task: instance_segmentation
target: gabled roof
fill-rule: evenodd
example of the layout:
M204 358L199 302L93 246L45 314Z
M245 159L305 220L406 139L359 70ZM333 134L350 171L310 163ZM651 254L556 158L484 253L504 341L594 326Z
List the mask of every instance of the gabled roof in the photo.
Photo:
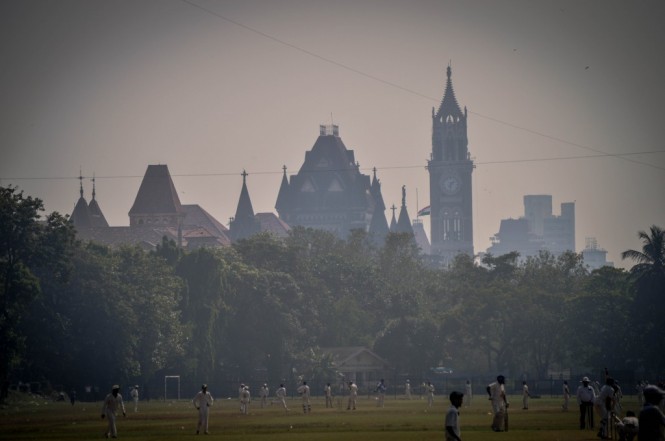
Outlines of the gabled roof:
M181 206L186 215L183 221L183 226L200 226L205 228L212 233L218 236L225 236L228 232L228 228L226 227L198 204L187 204Z
M445 92L438 110L436 114L436 118L442 118L444 119L448 116L452 116L456 120L465 118L456 99L452 84L451 75L451 67L447 66L447 82Z
M183 211L178 195L170 175L167 165L158 164L160 165L149 165L145 174L133 205L128 215L160 213L158 214L171 213L182 213Z
M291 230L290 226L280 219L273 213L257 213L255 216L260 225L260 231L266 231L272 233L278 237L282 238L287 237L290 230Z
M364 363L363 362L363 367L370 368L375 368L379 367L383 368L387 368L391 365L387 361L366 347L362 346L358 346L354 347L326 347L320 348L323 355L331 355L335 363L338 368L344 368L345 366L354 367L353 361L358 359L364 356L375 361L375 366L370 366Z

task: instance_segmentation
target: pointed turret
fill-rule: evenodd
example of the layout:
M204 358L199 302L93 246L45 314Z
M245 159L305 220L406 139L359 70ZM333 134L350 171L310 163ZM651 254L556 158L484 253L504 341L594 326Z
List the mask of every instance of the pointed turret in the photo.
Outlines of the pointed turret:
M376 244L383 244L386 235L388 234L389 230L388 224L385 215L385 206L381 192L381 186L379 181L376 176L376 168L373 169L374 174L370 190L375 202L375 207L369 228L369 232L373 237Z
M401 233L406 233L413 234L413 229L411 225L410 218L406 206L406 189L404 185L402 188L402 203L398 220L396 228L396 232Z
M287 176L287 172L286 174L287 168L285 164L283 167L283 175L278 195L276 203L275 208L279 211L284 208L288 204L287 200L289 192L289 182Z
M390 232L397 232L397 222L395 214L397 208L394 204L391 206L392 216L391 222L389 228Z
M109 225L98 204L96 197L95 178L93 173L92 183L93 183L92 197L91 201L88 206L91 219L92 227L108 227Z
M448 117L452 117L455 122L461 119L465 119L465 116L460 107L455 96L451 78L451 67L450 64L447 68L447 82L443 97L438 110L435 115L433 110L433 116L438 119L445 121Z
M80 196L70 217L70 221L78 228L88 228L92 226L92 221L90 213L88 204L83 195L84 193L82 184L83 178L81 172L79 176L80 186Z
M235 241L252 236L260 231L260 223L256 220L246 183L246 178L248 175L244 169L242 174L243 182L235 217L230 223L230 232L232 240Z

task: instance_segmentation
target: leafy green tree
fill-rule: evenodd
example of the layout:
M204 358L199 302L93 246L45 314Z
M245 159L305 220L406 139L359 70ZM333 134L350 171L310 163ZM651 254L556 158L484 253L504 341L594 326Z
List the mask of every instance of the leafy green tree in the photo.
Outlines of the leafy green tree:
M24 335L20 332L19 327L29 306L41 293L39 274L48 275L51 280L65 281L70 270L69 259L74 242L73 229L66 219L57 213L53 213L47 216L44 223L41 214L44 210L42 201L22 194L12 187L0 187L0 348L0 401L4 401L7 395L11 371L21 362L24 351Z
M177 267L177 274L184 280L185 288L181 302L182 319L190 330L185 362L185 369L197 378L210 379L219 362L223 347L221 344L223 340L227 314L230 310L227 303L229 290L228 279L230 271L230 261L238 258L232 250L219 250L208 248L200 248L182 258Z
M630 290L628 275L624 270L610 267L603 267L594 271L583 281L581 289L566 299L564 314L563 334L569 353L575 354L575 359L581 366L600 368L608 366L617 369L633 369L637 366L639 354L635 352L635 343L632 339L631 316L633 297Z

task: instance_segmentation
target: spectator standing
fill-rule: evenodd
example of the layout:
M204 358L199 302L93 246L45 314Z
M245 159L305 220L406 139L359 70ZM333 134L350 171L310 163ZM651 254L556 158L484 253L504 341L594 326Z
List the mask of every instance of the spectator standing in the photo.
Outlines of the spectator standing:
M664 394L663 390L656 386L652 385L647 385L643 390L645 403L639 415L639 420L638 441L665 441L665 416L658 406L663 399Z
M591 387L589 378L585 376L581 381L582 385L578 387L576 395L580 413L580 419L579 421L580 429L585 429L585 420L589 428L594 428L593 419L593 407L596 395L594 389Z

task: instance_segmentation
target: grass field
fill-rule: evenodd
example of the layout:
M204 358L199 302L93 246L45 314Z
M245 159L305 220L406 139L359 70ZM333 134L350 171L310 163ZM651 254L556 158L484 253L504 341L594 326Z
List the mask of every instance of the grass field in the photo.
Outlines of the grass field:
M373 398L360 398L357 411L347 411L345 405L334 409L325 409L323 398L313 398L311 414L303 415L298 398L287 401L291 410L287 415L278 405L261 409L256 401L252 403L249 415L240 415L237 400L216 399L210 415L210 435L201 437L212 440L328 441L337 440L351 441L362 440L444 440L444 417L449 405L447 397L437 396L434 407L428 409L426 401L386 398L385 408L377 408ZM509 432L495 433L490 430L491 419L489 402L483 397L474 397L473 406L461 409L461 428L463 441L492 440L526 441L530 440L559 441L597 440L596 431L578 429L578 413L573 400L569 412L561 412L561 398L530 399L530 410L521 410L521 397L514 396L511 400ZM73 406L67 403L24 397L0 409L0 440L86 440L103 439L107 421L100 419L101 403L77 403ZM197 414L189 400L166 402L140 402L138 414L133 412L133 403L126 403L128 417L118 419L118 435L119 439L142 440L197 439L195 433ZM634 397L627 397L622 405L624 409L638 410Z

